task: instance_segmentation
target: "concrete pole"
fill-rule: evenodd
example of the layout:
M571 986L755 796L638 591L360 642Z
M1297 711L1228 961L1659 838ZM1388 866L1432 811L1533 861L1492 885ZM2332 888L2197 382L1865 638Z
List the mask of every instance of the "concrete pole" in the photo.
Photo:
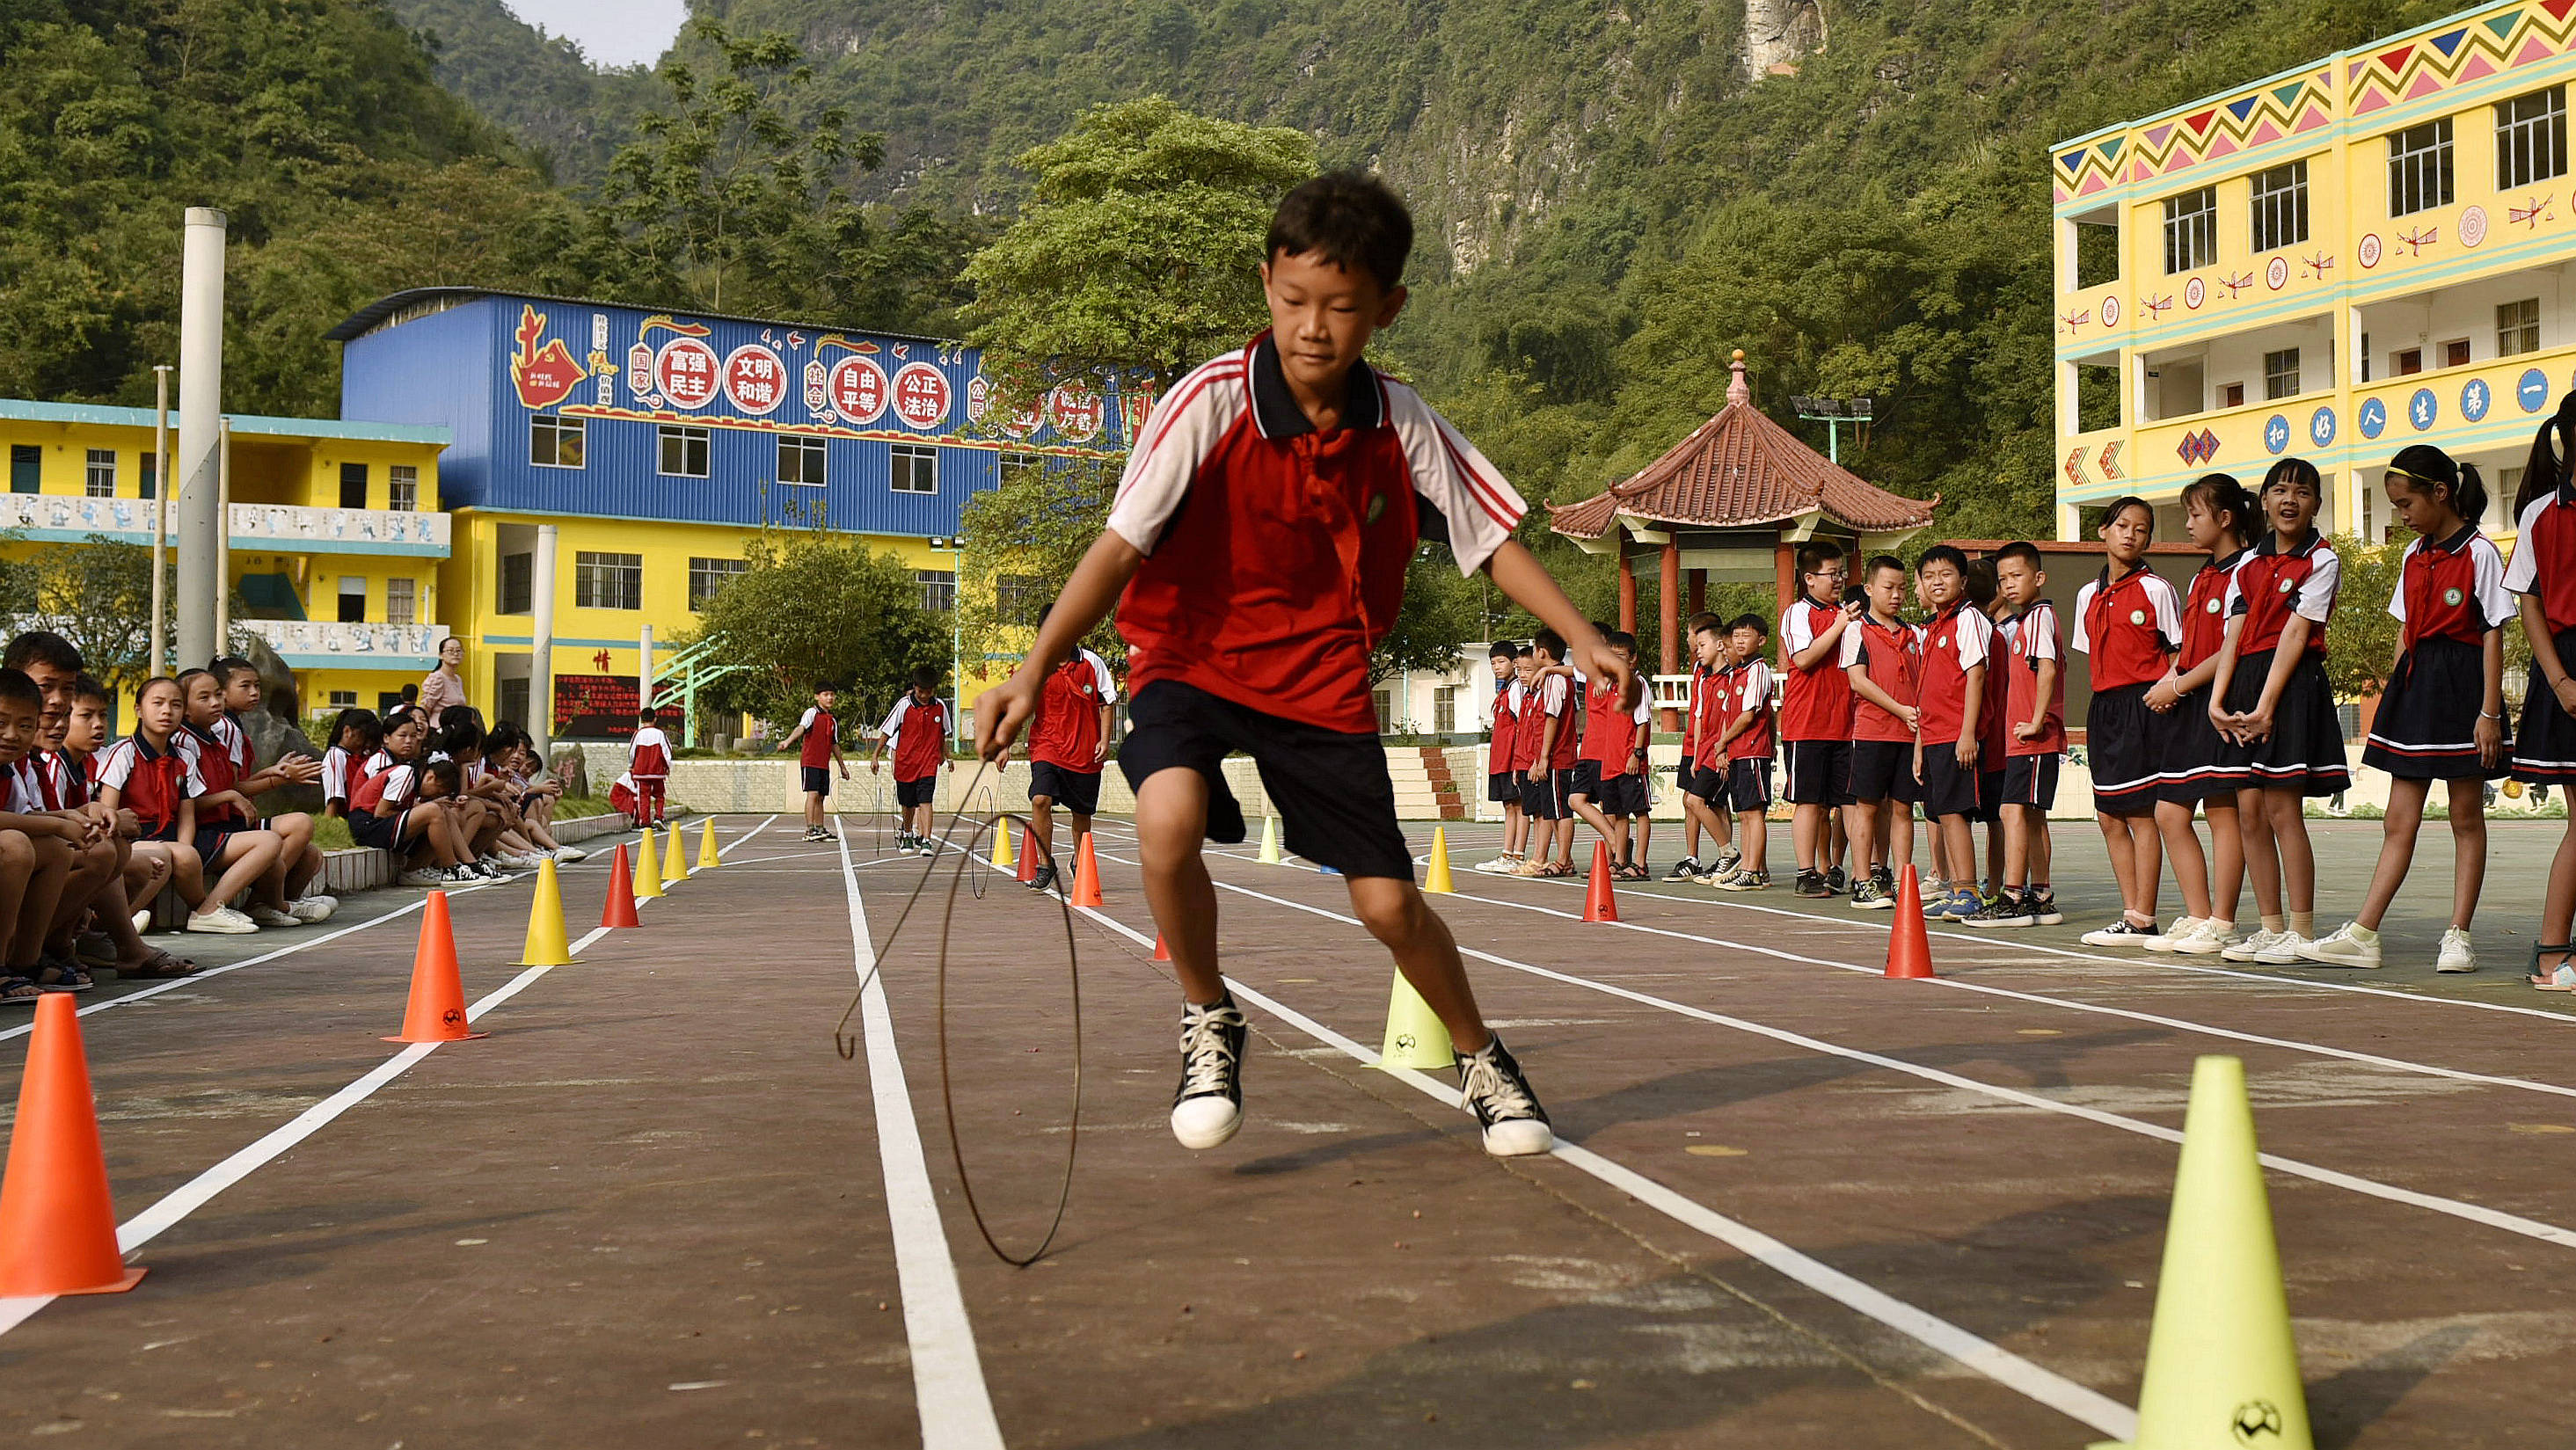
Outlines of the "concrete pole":
M214 591L214 645L207 658L230 653L229 572L230 445L231 437L228 417L218 421Z
M181 314L179 455L176 481L180 502L176 544L176 657L199 664L214 657L217 648L216 616L223 585L219 555L219 442L226 214L211 208L188 208L185 218Z
M169 391L171 365L156 365L156 403L154 497L151 501L152 515L150 618L147 676L166 674L167 644L166 552L167 502L170 491Z
M652 626L646 624L641 627L639 637L638 710L650 707L652 703L654 676L654 640Z
M533 562L532 595L533 615L529 720L527 724L540 759L545 759L550 746L552 703L551 653L553 642L558 532L556 525L540 525Z

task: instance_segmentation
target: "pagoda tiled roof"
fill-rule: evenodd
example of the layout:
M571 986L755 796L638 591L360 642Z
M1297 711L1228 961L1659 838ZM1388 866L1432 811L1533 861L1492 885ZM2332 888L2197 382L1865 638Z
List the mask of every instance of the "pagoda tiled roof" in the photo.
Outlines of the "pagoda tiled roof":
M1548 504L1553 529L1565 535L1598 539L1611 531L1622 514L1658 525L1691 528L1726 528L1775 523L1817 513L1859 534L1909 531L1928 525L1938 498L1918 501L1883 489L1834 464L1740 397L1650 465L1600 495L1563 506Z

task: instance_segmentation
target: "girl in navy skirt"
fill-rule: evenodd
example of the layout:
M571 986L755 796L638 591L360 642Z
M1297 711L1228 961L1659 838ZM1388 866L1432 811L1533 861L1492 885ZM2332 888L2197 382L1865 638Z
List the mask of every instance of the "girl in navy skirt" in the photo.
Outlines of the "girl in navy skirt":
M2242 767L2221 764L2224 743L2209 715L2218 659L2228 631L2227 597L2237 567L2248 553L2246 535L2259 524L2254 499L2233 475L2213 472L2184 488L2187 536L2210 556L2192 579L2182 605L2180 648L2167 675L2147 691L2145 706L2169 720L2154 816L2188 913L2162 934L2141 943L2150 951L2203 955L2218 953L2231 943L2244 875L2244 854L2235 792L2251 778ZM2193 823L2195 810L2207 811L2211 843L2205 855Z
M2382 959L2377 927L2410 868L2424 808L2433 781L2446 781L2455 853L2453 916L2440 944L2435 970L2450 974L2476 969L2468 928L2483 884L2487 836L2483 812L2485 783L2504 774L2503 623L2513 614L2501 554L2474 524L2486 507L2486 491L2474 465L2456 463L2440 449L2419 444L2400 451L2385 474L2385 491L2401 520L2418 535L2403 555L2399 585L2387 608L2403 628L2362 761L2393 776L2377 865L2361 911L2353 921L2301 949L2304 959L2332 966L2377 967Z
M2107 553L2104 570L2077 593L2072 648L2089 656L2091 697L2087 729L2093 802L2124 908L2120 919L2084 934L2081 941L2096 946L2137 946L2158 935L2155 902L2163 867L2155 816L2169 719L2148 709L2145 698L2155 682L2167 675L2180 626L2178 593L2144 561L2154 528L2154 507L2136 496L2125 496L2107 505L2099 531Z
M2532 655L2527 692L2511 757L2511 776L2526 783L2576 787L2576 688L2570 669L2576 666L2576 481L2571 481L2570 462L2576 455L2576 392L2570 392L2534 439L2516 506L2518 537L2503 585L2518 598L2519 614ZM2542 990L2576 991L2576 949L2569 946L2571 917L2576 917L2576 810L2570 810L2569 829L2553 857L2530 981Z
M2225 959L2285 965L2302 960L2298 951L2313 938L2314 857L2303 818L2304 798L2344 791L2350 784L2340 727L2323 664L2327 627L2339 581L2339 560L2312 524L2323 494L2318 470L2304 459L2284 458L2269 469L2257 501L2270 527L2238 566L2225 608L2234 619L2218 660L2210 718L2224 740L2219 763L2249 771L2252 779L2238 792L2239 825L2262 919L2261 930L2220 952Z

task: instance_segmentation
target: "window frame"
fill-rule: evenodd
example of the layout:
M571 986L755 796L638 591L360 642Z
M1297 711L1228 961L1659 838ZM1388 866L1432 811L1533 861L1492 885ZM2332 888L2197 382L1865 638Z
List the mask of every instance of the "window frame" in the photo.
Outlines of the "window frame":
M2173 275L2214 265L2217 259L2217 215L2216 186L2198 187L2163 199L2165 275ZM2178 256L2177 240L2184 244Z
M387 468L388 512L418 512L418 466L395 464Z
M365 622L371 592L368 581L364 576L343 575L338 577L335 610L336 622ZM353 618L350 611L354 599L356 611ZM350 587L352 582L358 586L354 591Z
M575 571L575 608L627 611L641 611L643 607L643 567L641 553L576 550ZM601 602L605 584L616 585L616 597L608 602Z
M2528 298L2497 304L2497 357L2509 357L2542 350L2539 298ZM2507 316L2509 308L2513 313L2511 320Z
M2301 391L2301 348L2296 345L2283 349L2266 351L2263 355L2264 385L2266 402L2298 397Z
M2249 242L2255 255L2306 243L2310 237L2307 158L2298 158L2279 166L2250 174Z
M362 462L343 462L339 464L337 507L346 510L364 510L372 487L368 465ZM357 502L350 502L353 488L356 495Z
M898 443L889 446L889 470L888 483L890 492L918 496L935 496L939 491L939 449L929 445ZM929 487L924 488L903 481L907 475L917 481L922 475L922 463L927 463ZM906 463L912 464L909 468L897 466Z
M2451 205L2456 197L2455 129L2451 117L2442 117L2385 135L2389 151L2389 214L2391 219Z
M656 425L656 474L661 477L707 479L712 473L712 429L704 426L666 423ZM680 468L671 468L671 448L676 443L681 447ZM699 466L695 471L689 471L692 450L696 453Z
M416 580L406 577L389 577L385 582L385 623L392 625L410 625L418 622L420 594Z
M533 551L500 554L496 583L496 613L507 616L532 615L534 595ZM517 594L514 607L514 589Z
M724 586L748 573L750 566L748 560L693 556L689 559L687 605L691 613L703 612L704 607Z
M915 568L915 581L921 589L921 606L926 613L953 613L956 607L956 574L954 570Z
M774 472L778 483L785 486L824 487L828 485L829 467L828 441L822 438L791 434L782 434L778 437ZM796 458L795 477L790 477L790 457ZM808 466L813 470L813 477L804 476Z
M586 468L586 419L539 412L530 418L529 462L532 466L580 471ZM549 436L553 445L551 458L539 458L537 442L540 431ZM563 442L568 438L573 440L573 461L563 463Z
M2569 164L2565 84L2544 87L2496 102L2493 109L2496 132L2497 190L2502 191L2529 187L2566 175ZM2539 103L2530 115L2520 113L2526 103Z
M112 498L116 496L118 455L115 449L86 448L85 453L84 478L84 496L94 498ZM102 488L102 467L104 471L104 487Z

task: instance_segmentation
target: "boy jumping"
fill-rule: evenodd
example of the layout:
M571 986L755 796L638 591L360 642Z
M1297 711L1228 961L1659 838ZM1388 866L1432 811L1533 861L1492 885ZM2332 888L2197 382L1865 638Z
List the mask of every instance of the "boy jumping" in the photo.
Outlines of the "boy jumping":
M1132 455L1105 530L1071 575L1026 662L978 704L978 751L997 760L1035 712L1047 661L1061 656L1115 605L1133 659L1130 733L1119 762L1134 789L1145 890L1186 998L1179 1036L1183 1064L1170 1124L1184 1147L1213 1149L1238 1131L1247 1018L1231 997L1218 963L1216 894L1199 843L1243 841L1245 822L1220 770L1230 750L1252 754L1294 853L1342 872L1355 912L1446 1026L1486 1151L1503 1156L1545 1153L1554 1143L1548 1119L1514 1059L1482 1019L1450 932L1416 890L1367 685L1369 651L1397 617L1407 565L1426 533L1569 641L1584 668L1624 692L1627 672L1533 556L1509 536L1525 505L1489 464L1410 389L1361 362L1370 336L1399 313L1413 224L1402 202L1378 179L1337 173L1300 184L1274 215L1260 271L1273 326L1248 346L1202 366L1158 401Z

